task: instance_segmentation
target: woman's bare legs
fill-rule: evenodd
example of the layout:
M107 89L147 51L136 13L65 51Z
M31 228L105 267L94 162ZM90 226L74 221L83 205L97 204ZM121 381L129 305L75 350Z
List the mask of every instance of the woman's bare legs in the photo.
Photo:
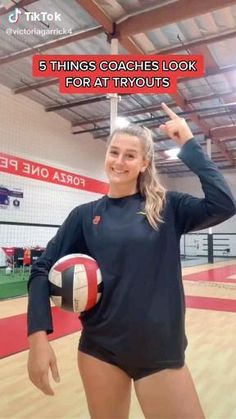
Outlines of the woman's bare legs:
M124 371L117 367L94 357L79 351L78 356L78 364L86 395L89 411L92 419L127 419L129 415L131 392L131 379Z
M143 378L136 381L134 383L136 394L146 419L204 419L204 416L193 381L187 366L176 369L166 369Z

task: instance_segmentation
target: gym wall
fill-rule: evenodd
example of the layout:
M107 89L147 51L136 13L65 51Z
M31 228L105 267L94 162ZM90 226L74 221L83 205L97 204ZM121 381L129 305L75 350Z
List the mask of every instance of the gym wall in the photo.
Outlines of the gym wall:
M70 172L81 177L86 177L95 179L103 184L106 180L103 168L105 152L105 142L93 139L90 135L80 136L70 134L70 123L54 113L46 113L42 107L24 96L16 96L6 87L0 86L0 153L5 153L20 159L29 160L36 163L60 169L61 171ZM0 186L7 188L17 194L22 193L23 198L17 198L18 206L13 205L14 197L9 196L9 205L0 205L0 220L6 222L32 223L60 225L74 206L102 197L101 193L84 189L78 189L12 174L0 172ZM18 226L0 225L1 246L32 246L36 245L45 246L46 242L55 234L56 229L44 228L30 228ZM6 164L6 160L2 158L1 165Z

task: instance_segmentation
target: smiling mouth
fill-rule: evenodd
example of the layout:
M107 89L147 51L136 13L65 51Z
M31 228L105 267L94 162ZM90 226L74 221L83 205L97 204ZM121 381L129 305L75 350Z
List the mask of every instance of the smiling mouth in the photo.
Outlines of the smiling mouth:
M112 169L112 173L113 171L114 173L120 175L128 173L126 172L128 171L124 171L120 172L122 171L117 171L114 169Z

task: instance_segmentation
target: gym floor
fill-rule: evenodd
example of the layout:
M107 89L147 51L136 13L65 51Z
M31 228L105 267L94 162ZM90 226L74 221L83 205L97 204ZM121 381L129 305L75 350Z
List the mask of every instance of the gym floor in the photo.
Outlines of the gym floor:
M235 329L236 313L236 261L232 260L228 262L218 262L213 265L204 265L192 267L187 267L183 269L187 308L186 325L189 344L186 355L186 360L194 378L205 414L208 419L236 419L236 385L235 357L236 337ZM75 315L54 308L55 332L52 343L57 355L61 378L61 383L53 385L55 392L55 397L47 397L34 388L28 380L26 367L27 363L27 348L25 316L27 301L25 297L0 302L0 323L1 355L0 366L1 372L0 395L0 410L2 418L32 418L36 419L49 418L73 418L88 419L89 417L82 385L76 363L77 347L80 331L80 324ZM142 419L143 415L133 392L130 419Z

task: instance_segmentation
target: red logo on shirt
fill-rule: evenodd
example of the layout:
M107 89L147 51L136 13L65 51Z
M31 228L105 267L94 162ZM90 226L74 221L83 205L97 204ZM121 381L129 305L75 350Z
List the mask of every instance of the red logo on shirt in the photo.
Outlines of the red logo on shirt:
M101 222L101 217L102 216L96 215L93 220L93 224L96 224L94 225L99 224L100 220Z

